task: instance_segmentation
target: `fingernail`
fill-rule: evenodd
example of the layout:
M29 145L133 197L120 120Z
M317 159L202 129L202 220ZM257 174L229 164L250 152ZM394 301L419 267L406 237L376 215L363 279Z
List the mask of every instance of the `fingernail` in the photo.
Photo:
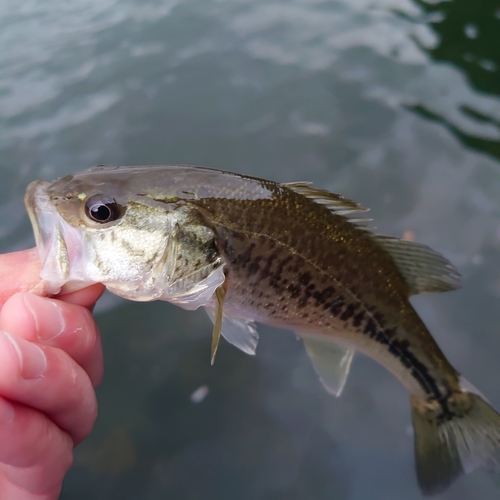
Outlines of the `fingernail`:
M13 347L17 354L19 359L21 376L26 380L39 378L42 377L46 370L47 362L45 354L39 346L21 338L15 338L7 332L1 331L0 336L9 341Z
M14 418L15 412L14 408L10 402L0 397L0 425L6 425L12 422Z
M36 334L39 339L44 341L51 340L63 333L65 326L65 322L61 308L57 303L46 298L42 298L27 292L24 296L24 300L26 307L33 316L36 328Z

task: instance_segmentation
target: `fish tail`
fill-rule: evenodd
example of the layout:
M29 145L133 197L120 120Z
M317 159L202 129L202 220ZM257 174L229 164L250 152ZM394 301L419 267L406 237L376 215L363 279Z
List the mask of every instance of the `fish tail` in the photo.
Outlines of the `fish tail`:
M453 393L443 402L434 401L428 402L411 395L412 417L414 432L415 455L418 483L423 494L427 496L439 493L447 489L451 483L463 473L468 473L477 468L496 470L500 469L500 415L485 401L484 397L467 381L461 379L462 391Z

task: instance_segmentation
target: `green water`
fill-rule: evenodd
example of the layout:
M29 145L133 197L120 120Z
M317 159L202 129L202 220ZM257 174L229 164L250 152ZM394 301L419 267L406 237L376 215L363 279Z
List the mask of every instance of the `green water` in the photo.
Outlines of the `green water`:
M190 0L180 1L54 0L8 1L0 2L0 224L2 252L33 246L31 231L21 200L26 184L36 178L50 179L100 163L120 164L192 163L285 181L307 180L370 206L379 231L397 236L412 230L416 239L446 254L463 272L464 289L453 293L416 297L414 303L452 363L500 409L500 306L500 3L492 1L340 0ZM106 378L99 390L100 416L92 436L76 451L75 465L65 483L62 499L371 500L420 499L413 467L413 448L407 395L397 381L371 360L358 356L340 400L325 394L300 344L291 333L262 328L257 356L249 357L224 342L214 367L209 366L211 325L203 312L190 313L164 303L132 304L108 296L97 309L106 357ZM481 471L460 479L441 499L499 498L500 480ZM201 402L193 403L190 396L203 385L209 391Z

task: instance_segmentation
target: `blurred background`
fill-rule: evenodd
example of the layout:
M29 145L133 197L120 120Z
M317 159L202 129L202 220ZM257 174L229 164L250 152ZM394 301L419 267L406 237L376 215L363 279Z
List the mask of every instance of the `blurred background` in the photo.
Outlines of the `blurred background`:
M453 364L500 409L500 107L500 5L497 0L280 0L78 0L5 0L0 3L0 250L6 252L35 244L22 200L25 187L32 179L51 179L101 163L120 165L173 163L196 164L239 172L283 182L306 180L370 206L379 232L416 239L445 254L462 271L464 288L457 292L416 297L412 301ZM100 415L92 436L77 449L75 463L64 485L62 500L111 499L324 500L420 499L414 471L409 405L406 393L395 379L367 358L357 356L342 398L334 399L323 390L302 347L293 334L262 327L257 357L250 357L224 342L214 367L209 364L211 324L203 312L190 313L165 303L137 304L106 295L98 309L106 357L106 379L99 389ZM499 498L500 479L481 471L462 478L441 499Z

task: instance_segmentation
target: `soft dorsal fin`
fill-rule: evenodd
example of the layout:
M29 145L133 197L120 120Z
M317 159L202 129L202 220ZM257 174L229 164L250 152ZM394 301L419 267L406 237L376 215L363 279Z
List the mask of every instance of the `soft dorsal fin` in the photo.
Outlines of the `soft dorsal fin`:
M452 290L460 288L461 284L460 280L461 276L455 267L443 256L425 245L388 236L376 235L374 237L378 244L388 251L394 260L408 286L410 291L410 295L428 292L439 292Z
M350 216L353 214L362 213L370 210L355 202L340 195L332 193L326 190L315 188L311 186L312 182L294 182L292 183L284 183L283 186L313 201L326 207L334 214L342 216ZM372 228L365 225L373 220L365 218L355 218L357 219L348 218L349 221L356 224L359 228L368 230Z
M306 351L310 358L317 374L326 390L331 394L337 397L341 395L343 389L348 375L354 354L354 350L340 345L328 339L308 336L303 336L303 341Z

